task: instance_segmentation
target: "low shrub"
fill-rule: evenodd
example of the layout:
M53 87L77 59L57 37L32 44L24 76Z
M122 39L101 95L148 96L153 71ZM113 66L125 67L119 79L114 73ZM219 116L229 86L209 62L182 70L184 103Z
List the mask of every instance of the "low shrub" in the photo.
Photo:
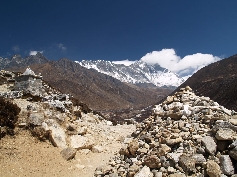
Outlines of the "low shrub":
M15 125L18 119L18 114L19 114L21 110L17 105L12 103L13 102L8 101L5 99L1 97L0 98L0 118L1 134L0 136L3 137L7 134L12 135L14 135L14 131ZM3 130L5 131L2 131Z
M81 107L81 111L84 113L89 113L93 111L86 105L86 104L81 102L78 100L74 98L72 98L72 102L74 106L80 106Z

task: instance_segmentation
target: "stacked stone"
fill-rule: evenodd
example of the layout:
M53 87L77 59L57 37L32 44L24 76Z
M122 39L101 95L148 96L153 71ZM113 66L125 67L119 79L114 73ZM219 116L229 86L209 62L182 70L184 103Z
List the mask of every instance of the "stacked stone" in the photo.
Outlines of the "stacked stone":
M200 97L195 95L189 86L182 88L172 96L167 97L165 101L154 109L154 114L136 126L136 130L133 134L133 138L129 141L126 139L126 144L113 159L112 158L107 166L97 168L94 176L114 177L118 176L127 177L153 176L155 177L170 176L174 177L189 176L209 176L213 177L220 176L236 176L237 170L237 115L235 111L228 110L206 97Z

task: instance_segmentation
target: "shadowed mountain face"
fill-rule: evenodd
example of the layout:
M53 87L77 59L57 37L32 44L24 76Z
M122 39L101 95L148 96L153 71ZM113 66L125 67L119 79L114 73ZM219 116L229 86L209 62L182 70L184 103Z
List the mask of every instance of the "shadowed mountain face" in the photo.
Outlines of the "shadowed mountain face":
M201 95L209 97L220 104L229 109L237 110L237 55L235 55L230 57L211 64L201 69L180 86L181 87L189 86L194 90L197 95Z
M41 73L45 81L49 83L53 87L57 88L64 93L68 93L72 95L76 98L85 103L94 110L102 110L135 108L139 108L148 106L153 104L163 97L170 93L170 90L166 89L157 88L141 88L132 84L124 83L110 76L100 73L93 69L87 69L81 66L77 63L65 58L58 61L50 61L39 63L33 61L32 66L29 62L28 65L13 65L14 69L13 67L11 70L23 72L26 68L26 66L30 66L31 68L36 74Z

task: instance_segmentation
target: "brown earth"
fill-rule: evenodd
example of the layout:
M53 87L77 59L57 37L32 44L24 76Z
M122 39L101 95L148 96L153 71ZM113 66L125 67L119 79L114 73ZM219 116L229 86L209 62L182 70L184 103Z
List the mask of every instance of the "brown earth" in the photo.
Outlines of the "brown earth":
M20 128L15 129L17 133L14 137L10 136L7 136L1 139L0 150L0 160L1 164L0 169L0 177L20 176L18 177L27 176L41 177L43 176L47 177L56 176L87 177L93 176L96 167L106 164L116 151L118 151L123 144L119 141L121 137L125 137L130 134L135 130L135 125L120 125L118 126L110 126L111 132L114 138L109 138L107 143L106 150L100 153L94 153L89 150L79 150L76 155L74 159L67 161L61 156L59 148L53 146L49 141L43 142L32 136L28 130L24 130Z

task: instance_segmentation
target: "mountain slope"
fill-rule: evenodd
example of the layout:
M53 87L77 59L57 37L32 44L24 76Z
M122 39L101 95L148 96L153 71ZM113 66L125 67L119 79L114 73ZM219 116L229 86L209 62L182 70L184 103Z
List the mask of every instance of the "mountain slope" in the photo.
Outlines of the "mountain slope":
M30 65L31 69L36 73L41 73L45 81L46 81L52 86L61 90L62 92L71 94L76 98L85 103L95 110L119 109L136 108L145 107L155 103L158 97L160 98L168 94L171 91L167 89L148 89L140 88L134 85L124 83L110 76L100 73L95 70L91 69L87 69L76 63L75 62L65 58L58 61L49 61L45 63L41 64L36 64ZM11 70L24 72L25 68L16 67Z
M96 70L99 72L106 74L115 78L123 82L131 83L134 84L147 83L152 84L159 87L166 86L170 86L177 87L182 83L184 82L184 79L171 72L164 68L163 68L157 64L153 65L149 65L141 60L134 63L128 66L126 66L122 64L116 64L112 62L109 61L99 60L94 61L90 60L84 60L80 62L77 61L75 62L80 64L80 65L89 69L91 68Z
M209 97L213 100L219 103L229 109L232 109L237 110L237 59L237 55L235 55L230 57L211 64L201 69L193 75L185 82L179 87L184 87L188 85L199 95L204 95Z

